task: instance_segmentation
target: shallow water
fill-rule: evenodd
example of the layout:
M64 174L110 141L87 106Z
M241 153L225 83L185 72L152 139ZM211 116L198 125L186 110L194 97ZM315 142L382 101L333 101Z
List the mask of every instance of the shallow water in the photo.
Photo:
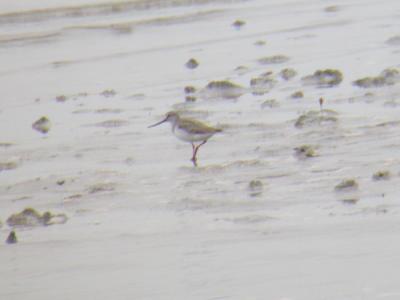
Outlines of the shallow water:
M400 6L396 1L257 1L139 1L114 2L88 1L26 1L3 1L0 5L0 76L2 83L2 98L0 102L0 161L14 168L0 171L0 219L4 224L8 216L26 207L68 214L67 224L36 228L17 229L18 245L0 245L1 278L0 298L15 299L91 298L104 299L396 299L400 293L396 276L400 244L395 241L400 229L398 193L399 175L398 137L399 84L363 90L351 83L364 76L374 76L387 67L397 67L397 46L385 42L398 34ZM174 138L167 124L150 129L146 128L174 108L223 130L199 150L199 168L194 168L190 162L191 146ZM276 83L263 96L251 93L250 80L268 71L275 75L285 68L293 68L299 74L288 82L276 76ZM202 97L205 85L214 80L229 80L243 87L244 94L236 99ZM339 85L327 88L303 84L301 78L327 68L340 70L345 78ZM31 124L42 116L47 116L51 122L50 133L42 134L32 129ZM353 177L359 184L357 192L335 191L336 184ZM268 65L259 64L258 59L285 54L289 61ZM315 151L315 157L298 157L294 148L309 144ZM311 110L316 119L300 128L294 125L299 117ZM184 86L197 88L196 102L185 102ZM374 172L390 171L388 180L372 180ZM199 68L191 70L184 65L192 57L199 61ZM247 22L239 30L231 25L236 19ZM3 225L0 236L4 241L11 229ZM290 95L301 90L305 97L294 99ZM318 100L321 96L326 100L321 113ZM275 100L272 108L262 104L271 99ZM337 121L324 121L326 116L333 116Z

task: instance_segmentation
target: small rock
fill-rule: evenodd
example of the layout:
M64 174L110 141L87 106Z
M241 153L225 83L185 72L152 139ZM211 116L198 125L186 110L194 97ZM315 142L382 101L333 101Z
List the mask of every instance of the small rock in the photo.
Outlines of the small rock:
M284 55L275 55L273 56L265 57L258 59L258 63L263 64L261 65L274 64L279 64L284 63L290 60L290 58Z
M112 25L111 28L115 33L120 34L129 34L133 32L133 27L129 24L114 24L116 25Z
M95 184L89 187L88 192L91 194L103 192L110 192L115 190L116 186L116 184L114 183L97 183L99 184Z
M290 97L294 99L296 99L303 98L304 96L303 92L301 91L296 91L298 92L294 92Z
M249 70L250 69L246 66L239 66L235 68L234 71L236 72L240 75L242 75L248 72Z
M206 88L211 89L209 90L218 89L223 89L221 90L236 88L240 87L240 86L236 84L226 80L222 80L224 81L213 81L207 84Z
M188 102L194 102L198 99L194 96L185 96L185 101Z
M248 188L250 191L250 196L258 196L262 194L263 188L263 183L259 180L251 180L249 183Z
M376 77L367 77L359 79L353 82L353 85L364 88L379 87L381 87L385 85L385 79L382 77L378 76Z
M275 85L277 82L274 78L272 72L266 72L257 77L252 78L250 81L250 86L254 95L262 95L269 92Z
M63 199L66 200L75 200L80 199L84 196L81 194L75 194L67 196Z
M11 215L7 220L7 224L11 227L25 227L44 226L56 224L62 224L66 222L68 218L65 214L53 214L49 212L44 212L46 213L41 214L33 208L25 208L22 212Z
M11 231L8 236L6 240L6 243L9 244L14 244L18 242L17 237L15 231Z
M310 145L302 145L302 146L294 148L296 156L301 159L315 157L317 156L315 149Z
M59 180L55 183L58 183L56 184L60 186L65 184L65 180Z
M113 120L108 120L98 123L97 123L94 125L98 127L111 128L116 128L128 125L129 123L128 121L119 119L111 119Z
M135 159L131 157L127 157L124 162L128 165L130 166L134 165L135 161Z
M8 148L14 145L13 143L1 142L0 143L0 148Z
M232 26L236 29L241 29L246 23L245 21L241 20L236 20L236 21L232 23Z
M334 189L337 200L343 203L344 204L349 204L353 205L357 203L358 202L360 198L359 193L359 186L356 180L352 178L348 179L346 179L341 181L340 183L336 185Z
M294 69L288 68L284 68L286 69L281 70L279 74L279 76L285 80L289 80L296 76L297 74L297 73Z
M245 93L245 89L239 85L231 82L227 80L223 80L221 81L213 81L209 82L205 88L203 89L201 93L203 97L208 98L215 98L234 99L238 98L243 94Z
M9 161L7 162L0 162L0 172L8 170L12 170L17 168L18 166L17 162L13 161Z
M398 36L394 36L390 38L386 41L386 44L394 46L396 46L400 45L400 35L396 35Z
M341 202L345 204L353 205L357 203L359 200L359 198L355 197L357 198L346 198L340 199Z
M185 94L192 94L196 92L196 88L193 86L185 86L184 90Z
M50 130L51 126L50 120L47 117L43 116L32 124L32 128L44 134L48 132Z
M336 116L338 114L334 111L330 110L324 110L322 115L321 111L309 111L299 116L296 121L294 125L298 128L302 128L308 126L320 125L324 124L335 124L339 121L338 120Z
M128 97L131 100L144 100L146 97L146 95L142 93L135 93L137 94L133 94Z
M115 96L116 95L116 91L112 89L107 89L100 93L102 96L106 97L106 98Z
M35 210L31 208L27 208L22 211L22 212L15 214L11 215L7 220L7 224L12 227L19 226L36 226L42 223L41 214L39 213Z
M59 102L65 102L67 99L68 98L64 95L58 95L60 96L56 96L56 101Z
M365 77L357 80L353 82L353 85L364 88L370 88L388 86L393 85L400 81L400 74L399 70L393 68L390 68L383 70L378 76L374 77Z
M343 77L342 73L338 70L330 69L327 69L323 70L318 70L314 72L314 74L303 77L302 80L303 83L309 85L316 85L320 87L330 87L338 85L342 82L343 78Z
M193 69L197 68L199 64L196 59L192 58L188 60L185 64L185 66L189 69Z
M340 10L340 7L335 5L333 6L329 6L324 8L324 11L329 13L336 12Z
M257 46L262 46L266 45L266 41L262 40L259 40L255 42L254 45Z
M109 114L107 113L113 114L117 114L123 112L123 110L121 109L104 108L99 108L101 109L97 109L93 112L95 113L102 114Z
M340 183L335 186L335 191L343 191L358 190L358 184L356 180L354 179L345 179L347 180L342 180Z
M272 108L279 107L279 103L274 99L267 99L269 100L265 100L262 104L261 102L261 108Z
M389 180L391 176L390 172L386 170L384 171L379 171L373 174L372 179L376 181L383 180Z

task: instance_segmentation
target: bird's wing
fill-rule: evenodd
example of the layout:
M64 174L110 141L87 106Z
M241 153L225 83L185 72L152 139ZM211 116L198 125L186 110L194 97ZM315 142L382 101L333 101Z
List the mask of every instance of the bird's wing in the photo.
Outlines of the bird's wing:
M179 128L184 128L189 132L195 134L199 134L214 133L220 131L220 130L209 126L205 124L195 120L188 120L182 119L179 125Z

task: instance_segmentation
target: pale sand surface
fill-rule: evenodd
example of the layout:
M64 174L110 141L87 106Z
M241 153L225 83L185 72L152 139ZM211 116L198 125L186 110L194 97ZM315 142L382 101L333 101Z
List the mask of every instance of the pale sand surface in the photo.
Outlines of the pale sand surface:
M1 13L12 13L12 17L0 15L0 76L1 84L0 115L0 163L12 165L13 169L0 171L0 278L0 299L194 299L351 300L400 299L399 273L400 257L400 205L399 178L400 84L366 89L352 85L353 81L366 76L376 76L385 68L398 68L399 46L387 40L400 34L400 4L397 0L303 1L193 1L181 2L165 1L159 6L126 6L112 10L82 10L80 14L67 15L64 7L112 2L100 1L7 1L0 3ZM190 162L191 146L173 137L167 124L147 129L173 108L223 130L198 151L199 167L195 169ZM27 207L64 214L69 218L65 224L15 229L20 243L9 245L4 242L11 229L6 223L7 217ZM198 92L196 102L185 102L184 87L190 85L200 90L211 81L226 79L244 87L243 95L236 99L211 99ZM304 84L300 79L319 69L339 69L344 79L338 86L324 88ZM319 97L325 98L323 116L334 117L336 121L318 122L298 128L293 125L301 114L313 109L319 118ZM276 83L267 93L258 96L250 91L250 80L268 71L273 72ZM30 125L43 115L51 120L51 130L46 134L37 133ZM350 192L334 192L335 185L348 178L357 180L358 189ZM316 157L298 158L293 148L311 144ZM257 59L284 54L290 60L277 64L261 65ZM299 74L286 82L277 75L283 68L293 68ZM372 180L377 171L389 171L388 180ZM199 61L199 68L191 70L184 65L192 57ZM247 22L239 31L230 25L237 19ZM38 14L29 10L52 8L52 13ZM303 91L304 98L292 99L291 94ZM56 96L66 96L66 101L56 101Z

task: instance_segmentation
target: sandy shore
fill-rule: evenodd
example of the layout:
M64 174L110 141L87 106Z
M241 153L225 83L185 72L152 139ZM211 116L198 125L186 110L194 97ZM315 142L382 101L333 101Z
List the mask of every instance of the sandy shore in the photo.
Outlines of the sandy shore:
M2 95L0 102L0 227L1 299L199 299L354 300L399 299L400 293L397 277L400 255L399 188L399 86L400 4L395 0L307 1L255 1L192 1L135 7L132 3L101 2L102 9L86 8L100 1L47 2L0 3L0 44ZM199 151L199 168L190 163L191 145L175 139L168 125L147 129L172 109L224 130L213 138ZM50 224L44 221L32 226L11 226L6 219L26 208L69 217L65 224ZM47 134L34 129L31 124L45 116L50 122ZM11 230L15 230L18 240L16 244L3 243ZM199 63L193 70L185 65L191 57ZM49 9L51 13L38 14L37 9ZM65 8L73 4L75 14ZM189 86L196 92L184 93Z

